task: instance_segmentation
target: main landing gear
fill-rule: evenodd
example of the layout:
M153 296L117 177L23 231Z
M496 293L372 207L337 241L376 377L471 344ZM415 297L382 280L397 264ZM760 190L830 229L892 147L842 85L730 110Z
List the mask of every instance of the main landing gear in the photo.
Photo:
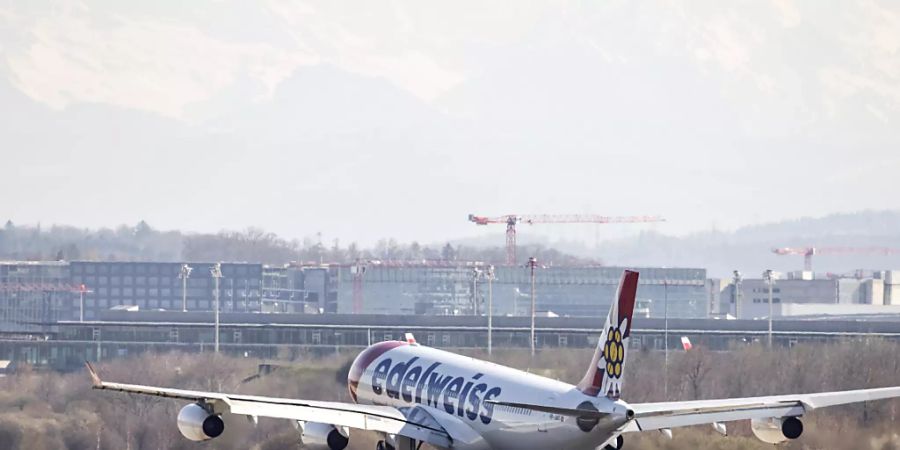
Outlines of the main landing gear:
M410 438L399 436L389 436L384 440L378 441L374 450L419 450L422 444L422 443Z
M624 446L624 439L621 435L616 438L615 442L607 445L604 449L605 450L622 450Z

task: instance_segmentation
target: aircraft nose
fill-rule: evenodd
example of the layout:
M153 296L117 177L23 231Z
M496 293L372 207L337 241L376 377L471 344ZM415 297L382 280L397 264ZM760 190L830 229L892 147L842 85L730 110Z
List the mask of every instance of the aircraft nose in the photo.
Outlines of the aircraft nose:
M386 352L394 348L404 345L409 345L405 342L399 341L384 341L373 345L362 351L355 359L351 366L348 376L348 387L351 397L354 402L358 401L357 395L357 391L360 380L366 368L379 357Z

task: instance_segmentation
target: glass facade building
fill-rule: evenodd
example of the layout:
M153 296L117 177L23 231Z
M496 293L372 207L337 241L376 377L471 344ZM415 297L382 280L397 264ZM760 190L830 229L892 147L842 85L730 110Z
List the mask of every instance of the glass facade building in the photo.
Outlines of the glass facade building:
M85 295L85 319L94 319L99 311L117 307L135 306L143 310L182 310L183 296L183 283L180 277L181 262L99 262L75 261L68 264L72 285L84 284L90 292ZM221 263L222 276L219 286L219 298L222 311L260 311L263 265L248 263ZM214 263L188 263L192 270L187 282L186 305L188 311L208 311L213 309L215 286L210 270Z
M368 266L361 278L348 268L337 269L337 313L352 313L356 304L357 312L372 314L415 314L472 315L476 310L483 314L488 303L488 280L483 277L484 266L471 264L448 267L416 266L395 267ZM535 294L536 310L545 315L550 313L561 316L601 317L607 314L624 267L549 267L535 269ZM708 317L708 307L705 269L683 268L633 268L641 273L637 299L637 313L649 317L696 318ZM493 314L518 316L530 314L531 290L530 269L516 267L495 267L495 278L491 284Z

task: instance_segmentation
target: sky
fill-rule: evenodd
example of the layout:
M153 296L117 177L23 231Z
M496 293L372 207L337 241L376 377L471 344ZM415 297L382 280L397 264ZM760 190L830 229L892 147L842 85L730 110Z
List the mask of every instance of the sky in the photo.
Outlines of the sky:
M501 232L467 223L467 214L590 213L608 215L662 215L668 222L654 225L536 226L527 232L554 238L594 240L619 237L648 229L675 235L837 212L900 208L894 175L900 168L900 3L888 1L718 1L582 2L556 1L432 2L177 1L121 2L111 0L0 2L0 220L95 227L145 221L158 228L205 232L258 226L290 238L312 236L369 243L385 237L430 242Z

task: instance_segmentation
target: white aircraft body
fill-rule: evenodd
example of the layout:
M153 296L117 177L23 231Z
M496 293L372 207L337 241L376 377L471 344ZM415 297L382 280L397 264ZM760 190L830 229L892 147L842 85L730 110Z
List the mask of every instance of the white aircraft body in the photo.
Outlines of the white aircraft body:
M344 449L352 438L351 429L378 431L384 437L377 445L377 450L416 450L423 442L442 449L489 450L599 449L612 450L624 448L624 434L657 430L671 437L671 428L711 423L718 432L726 434L725 422L750 419L753 431L759 439L773 444L800 437L803 428L799 417L819 407L890 398L900 396L900 387L826 393L680 402L629 404L620 399L638 277L638 272L625 271L597 349L583 379L576 386L495 364L403 341L388 341L375 344L362 351L353 363L347 380L353 403L329 402L239 395L104 382L89 365L94 388L181 399L191 402L180 411L176 424L185 437L199 442L220 436L224 429L223 413L246 416L255 421L259 417L290 419L298 425L305 447L313 449Z

